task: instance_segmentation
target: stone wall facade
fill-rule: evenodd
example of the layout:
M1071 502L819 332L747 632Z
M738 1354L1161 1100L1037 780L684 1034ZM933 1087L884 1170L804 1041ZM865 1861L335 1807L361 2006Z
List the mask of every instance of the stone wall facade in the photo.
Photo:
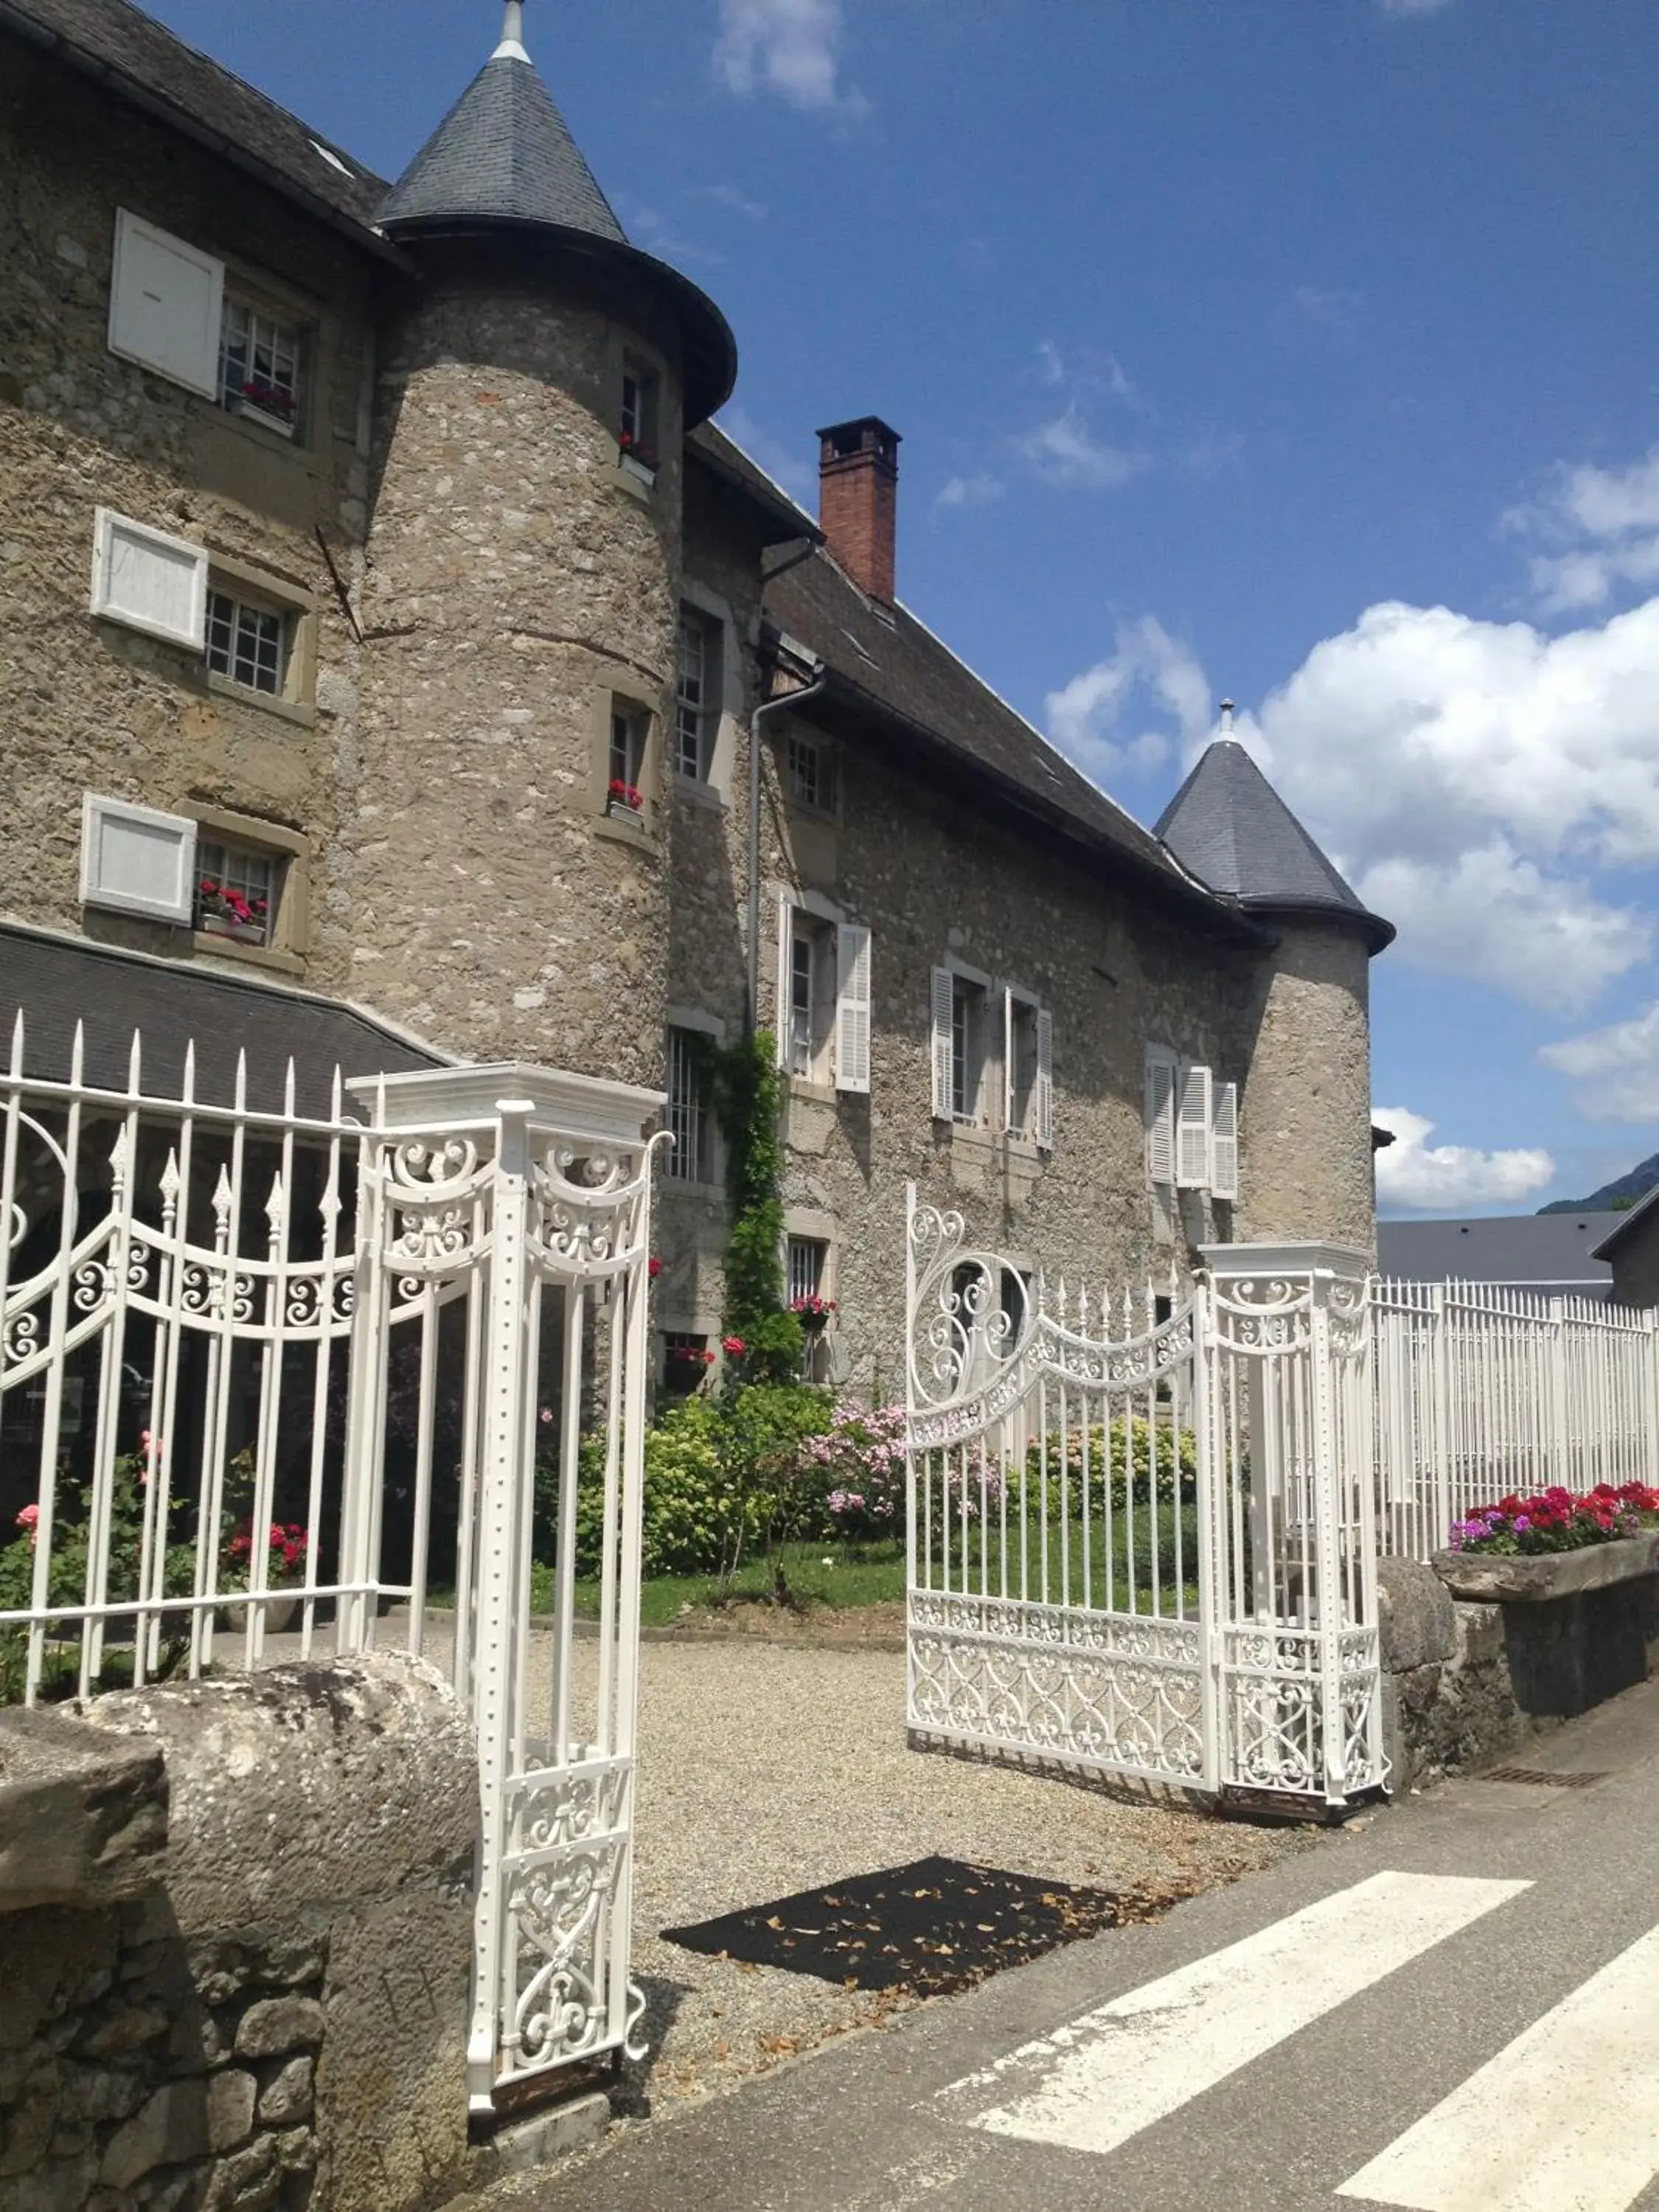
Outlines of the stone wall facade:
M463 2177L467 2156L465 2050L477 1771L470 1728L441 1678L422 1662L374 1656L328 1666L285 1666L244 1680L155 1687L98 1699L83 1718L9 1709L0 1714L0 1948L7 1964L7 1999L0 2008L0 2212L382 2212L441 2197Z

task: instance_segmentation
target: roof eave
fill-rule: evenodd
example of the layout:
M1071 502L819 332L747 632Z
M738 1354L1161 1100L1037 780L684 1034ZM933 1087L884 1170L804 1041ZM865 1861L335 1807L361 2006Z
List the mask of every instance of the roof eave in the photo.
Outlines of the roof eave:
M0 0L0 27L6 27L90 79L110 87L121 99L252 177L340 234L362 251L408 274L413 265L391 239L319 196L308 192L293 179L102 58Z
M1591 1248L1590 1257L1610 1260L1614 1251L1651 1207L1659 1203L1659 1184L1656 1184L1632 1206L1626 1210L1615 1227L1597 1244Z
M1334 899L1260 895L1241 896L1236 903L1250 913L1267 919L1279 915L1295 921L1316 919L1352 927L1364 937L1373 957L1395 941L1397 927L1366 908Z
M818 546L825 542L822 528L781 492L774 497L762 484L729 463L715 447L688 434L685 446L687 457L744 498L756 511L766 518L769 527L763 536L763 546L807 542Z
M952 767L997 793L1018 811L1098 859L1103 856L1127 870L1198 924L1236 943L1261 945L1270 936L1234 902L1221 900L1192 878L1152 863L1130 847L1116 843L1080 820L1059 803L1048 800L991 765L964 752L940 733L884 702L831 663L824 665L824 689L799 708L804 718L832 726L836 708L850 709L901 735L923 754L949 761ZM765 629L766 642L776 647L781 635L769 623Z
M573 226L556 225L537 219L508 216L441 214L394 219L386 230L396 241L436 241L507 234L537 238L579 259L631 272L659 288L679 322L686 343L683 380L685 430L690 430L707 420L730 396L738 375L736 339L723 313L708 295L675 268L624 240L611 240Z

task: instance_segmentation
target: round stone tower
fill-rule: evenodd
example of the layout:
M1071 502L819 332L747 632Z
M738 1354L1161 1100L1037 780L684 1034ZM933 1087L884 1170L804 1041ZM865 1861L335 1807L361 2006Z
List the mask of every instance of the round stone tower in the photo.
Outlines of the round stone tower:
M1369 960L1393 940L1393 926L1368 911L1266 780L1243 746L1227 734L1231 707L1224 707L1224 734L1208 747L1157 827L1164 845L1193 874L1240 907L1263 932L1260 954L1245 964L1231 1031L1241 1086L1239 1193L1232 1223L1235 1241L1327 1240L1370 1251L1375 1243L1369 1042Z
M728 395L736 372L733 340L717 308L679 274L630 246L524 49L520 7L512 0L501 44L387 197L379 222L410 264L379 332L371 501L361 605L364 672L349 824L323 922L349 989L467 1059L520 1058L639 1081L660 1079L669 909L665 734L675 689L680 588L682 438Z

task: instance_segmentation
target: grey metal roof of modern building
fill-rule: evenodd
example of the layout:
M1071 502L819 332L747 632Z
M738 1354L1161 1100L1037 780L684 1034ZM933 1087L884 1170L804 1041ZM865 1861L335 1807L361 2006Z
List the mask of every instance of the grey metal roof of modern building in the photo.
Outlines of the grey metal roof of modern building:
M1609 1215L1601 1214L1589 1217L1608 1224L1594 1249L1593 1256L1610 1262L1613 1255L1632 1231L1639 1230L1644 1232L1651 1226L1656 1206L1659 1206L1659 1185L1656 1185L1632 1205L1618 1209Z
M1224 735L1210 744L1157 824L1157 835L1179 861L1212 889L1249 909L1315 911L1349 916L1371 937L1374 950L1382 950L1395 936L1394 926L1370 914L1266 779L1241 743Z
M1412 1281L1476 1281L1498 1283L1564 1295L1606 1296L1611 1283L1611 1267L1595 1251L1615 1223L1629 1218L1600 1211L1571 1213L1426 1220L1383 1220L1377 1224L1379 1271L1385 1276Z
M194 1046L195 1097L205 1103L232 1103L239 1060L246 1055L248 1104L265 1112L282 1109L288 1061L295 1062L296 1110L312 1117L327 1114L334 1070L344 1078L446 1066L446 1056L384 1027L372 1017L337 1000L12 925L0 925L0 1064L9 1065L16 1016L25 1017L25 1073L52 1081L68 1079L77 1023L82 1030L83 1080L98 1087L125 1090L135 1030L142 1040L142 1082L145 1094L167 1097L178 1091L189 1048Z
M623 228L511 24L501 44L406 167L380 209L379 222L390 233L407 222L455 220L526 222L574 231L620 244L628 243Z

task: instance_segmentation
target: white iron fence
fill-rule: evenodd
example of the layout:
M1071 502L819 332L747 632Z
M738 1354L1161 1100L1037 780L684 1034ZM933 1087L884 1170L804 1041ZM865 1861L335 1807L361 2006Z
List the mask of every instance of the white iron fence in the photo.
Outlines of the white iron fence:
M1446 1544L1452 1525L1504 1496L1559 1485L1577 1493L1601 1483L1654 1482L1659 1471L1659 1315L1583 1298L1549 1297L1490 1284L1381 1281L1374 1285L1376 1487L1383 1550L1425 1559Z
M21 1018L0 1085L0 1699L42 1698L374 1644L379 1633L447 1660L478 1729L482 1808L469 2081L473 2109L488 2112L504 2085L626 2047L641 2006L628 1971L650 1188L649 1125L658 1095L521 1067L470 1068L333 1084L326 1115L298 1112L292 1067L279 1105L251 1104L242 1068L228 1104L197 1098L191 1056L176 1091L148 1086L137 1037L122 1085L89 1082L80 1034L62 1079L27 1073ZM532 1636L532 1547L538 1539L551 1630ZM586 1580L598 1635L574 1637L577 1576Z
M1211 1250L1211 1271L1190 1286L1115 1298L1029 1281L998 1255L966 1249L961 1218L914 1205L908 1224L908 1337L909 1479L908 1723L925 1737L1216 1792L1264 1792L1339 1805L1382 1782L1366 1281L1358 1256L1314 1246Z

